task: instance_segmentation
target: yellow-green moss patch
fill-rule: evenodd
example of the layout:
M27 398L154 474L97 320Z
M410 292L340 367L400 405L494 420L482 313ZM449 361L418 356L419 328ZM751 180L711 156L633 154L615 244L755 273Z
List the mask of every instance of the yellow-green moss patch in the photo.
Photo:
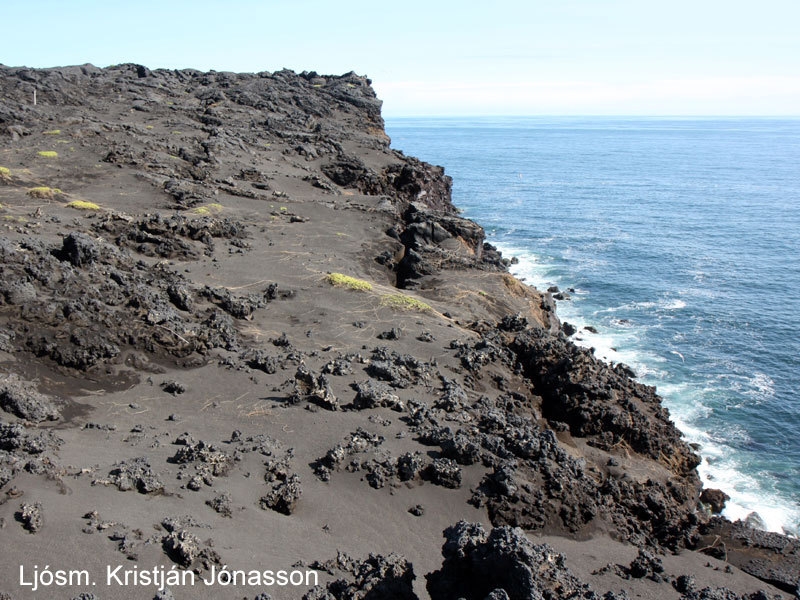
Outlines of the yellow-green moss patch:
M217 203L213 203L205 206L196 207L190 210L191 213L197 215L207 216L220 214L224 209L223 205Z
M330 273L326 279L332 285L358 291L372 291L372 284L367 281L359 279L339 273Z
M9 181L11 178L11 172L9 168L0 166L0 181Z
M57 158L59 154L55 151L40 151L36 154L40 157L45 158Z
M55 130L44 131L43 134L46 135L59 135L61 134L61 130L59 129L53 129Z
M413 297L401 294L389 294L381 297L381 305L396 309L417 311L424 312L433 311L432 307L426 303Z
M28 195L34 198L52 200L63 193L60 189L56 188L52 188L44 186L30 188L27 192Z
M89 210L93 211L97 210L101 210L101 207L97 204L93 202L81 200L75 200L70 202L65 205L69 208L80 210Z

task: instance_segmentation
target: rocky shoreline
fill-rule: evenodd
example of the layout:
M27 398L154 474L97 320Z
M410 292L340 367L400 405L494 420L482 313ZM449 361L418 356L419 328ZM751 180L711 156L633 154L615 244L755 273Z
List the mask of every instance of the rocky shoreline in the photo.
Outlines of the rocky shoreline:
M156 70L130 64L100 69L90 65L38 70L0 66L0 409L0 597L35 597L16 577L21 565L102 572L110 562L207 574L213 570L315 569L321 576L315 588L253 586L201 589L63 585L59 597L140 598L433 598L763 598L799 596L800 543L715 517L725 499L700 487L697 454L683 440L653 388L637 383L628 367L604 363L568 340L556 315L552 294L525 286L508 273L509 261L487 242L481 226L458 215L445 171L392 149L370 81L353 73L335 77L286 71L254 74Z

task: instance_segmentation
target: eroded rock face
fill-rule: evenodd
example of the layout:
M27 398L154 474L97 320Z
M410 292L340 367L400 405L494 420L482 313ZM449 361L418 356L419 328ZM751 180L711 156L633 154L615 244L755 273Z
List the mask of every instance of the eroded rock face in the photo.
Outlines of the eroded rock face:
M439 203L432 205L419 200L411 203L403 214L403 230L398 237L404 248L402 257L397 261L384 257L377 260L395 269L397 276L397 286L404 288L415 288L423 278L434 275L444 269L476 269L500 271L506 271L509 263L504 259L491 247L484 244L485 234L483 228L474 222L460 217L442 209Z
M354 188L367 195L388 195L397 199L401 211L411 203L417 203L421 207L450 214L456 212L451 202L452 179L444 174L444 169L398 153L394 155L403 161L391 165L381 171L377 171L365 165L363 161L357 157L340 152L336 157L321 167L322 172L333 182L345 188Z
M19 355L63 376L98 382L127 367L162 391L142 402L179 403L186 407L153 425L145 415L126 438L111 423L87 423L85 429L121 439L93 482L141 492L126 499L161 506L160 494L177 496L230 528L258 519L304 519L302 491L340 477L372 494L409 493L399 516L419 525L439 516L436 502L417 503L416 487L484 509L495 529L461 522L447 530L442 565L426 577L431 598L483 600L602 597L569 572L562 557L547 546L533 544L521 530L587 536L599 529L643 548L641 555L617 572L643 583L670 585L686 598L736 598L733 594L684 579L670 583L659 566L659 552L705 546L722 553L712 536L724 538L730 562L793 594L797 550L782 538L750 534L698 511L697 457L681 439L654 391L635 382L629 368L604 364L566 339L576 328L557 322L554 299L569 300L566 291L533 292L507 273L508 260L486 242L482 227L459 216L450 199L452 182L441 169L391 150L371 82L352 73L337 77L288 72L244 74L149 70L137 64L103 69L90 66L43 70L0 68L0 145L34 156L45 121L63 126L91 171L59 167L65 189L99 188L118 178L140 198L136 212L121 202L84 218L31 214L29 226L6 220L0 242L0 351ZM24 471L54 482L71 470L58 464L59 428L70 426L65 403L36 391L26 377L0 376L0 404L8 421L0 419L0 488ZM195 408L203 383L189 371L152 381L151 374L210 363L244 388L225 416L241 428L263 427L285 443L307 444L302 434L329 436L302 464L268 431L198 439L173 425ZM90 518L90 532L101 532L130 560L153 544L181 567L199 570L222 562L211 541L192 519L166 519L143 528ZM344 556L320 565L334 580L305 597L332 599L414 598L415 567L398 553L355 559ZM316 276L334 265L370 277L375 288L353 315L330 302ZM437 306L426 315L389 315L377 298L390 286L410 289ZM336 236L351 237L356 249L347 259L318 244L335 232L315 221L344 211L350 220ZM2 200L28 197L17 173L0 179ZM27 498L18 517L34 531L42 514ZM298 413L342 429L292 428ZM236 280L245 261L258 261L258 274L247 281ZM265 270L278 260L288 265L279 286ZM716 510L723 502L709 490L702 500ZM245 467L248 452L266 457ZM41 103L31 107L29 97L35 86ZM442 287L470 298L449 298ZM388 345L370 350L376 336Z
M691 477L700 460L682 439L679 431L671 421L653 387L642 385L632 379L630 371L623 365L611 366L596 359L590 351L537 329L529 329L517 335L511 346L543 400L542 409L544 416L552 422L564 423L573 435L588 439L599 448L609 449L620 443L625 443L638 453L660 462L681 477Z

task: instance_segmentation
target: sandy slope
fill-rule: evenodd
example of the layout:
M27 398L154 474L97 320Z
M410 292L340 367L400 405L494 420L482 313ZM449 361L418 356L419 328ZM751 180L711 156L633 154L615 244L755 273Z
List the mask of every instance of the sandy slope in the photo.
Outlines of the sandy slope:
M626 370L600 364L560 335L550 299L508 277L501 257L483 243L481 228L458 217L449 201L450 183L441 170L390 150L370 82L357 76L156 72L127 64L105 70L88 66L46 71L0 69L0 167L2 286L0 290L0 459L0 591L16 597L154 598L158 586L109 583L106 569L196 572L196 586L174 585L161 598L302 598L474 598L593 597L722 597L780 590L716 559L690 550L716 534L699 506L695 458L666 417L654 392L631 381ZM204 585L199 579L224 566L243 571L317 568L320 586ZM753 567L742 543L737 564L790 592L798 550L785 545L779 558L770 537ZM35 570L87 571L96 585L59 585L35 592L18 578L21 564L30 582ZM498 530L494 543L477 531L454 538L443 564L443 531L462 520ZM331 272L369 282L368 291L331 284ZM641 572L634 568L639 547L657 559ZM74 209L73 201L96 202L97 210ZM544 543L567 556L563 564L554 559ZM523 525L530 541L505 528Z

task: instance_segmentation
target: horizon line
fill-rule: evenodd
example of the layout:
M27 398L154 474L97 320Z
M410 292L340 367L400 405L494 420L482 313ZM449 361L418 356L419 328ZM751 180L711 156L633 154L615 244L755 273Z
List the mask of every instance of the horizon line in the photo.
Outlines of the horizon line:
M571 113L567 114L561 113L492 113L452 114L422 113L418 114L381 114L383 118L400 119L423 118L455 119L476 118L603 118L630 119L634 118L661 119L800 119L800 113L794 114L775 115L767 114L613 114Z

